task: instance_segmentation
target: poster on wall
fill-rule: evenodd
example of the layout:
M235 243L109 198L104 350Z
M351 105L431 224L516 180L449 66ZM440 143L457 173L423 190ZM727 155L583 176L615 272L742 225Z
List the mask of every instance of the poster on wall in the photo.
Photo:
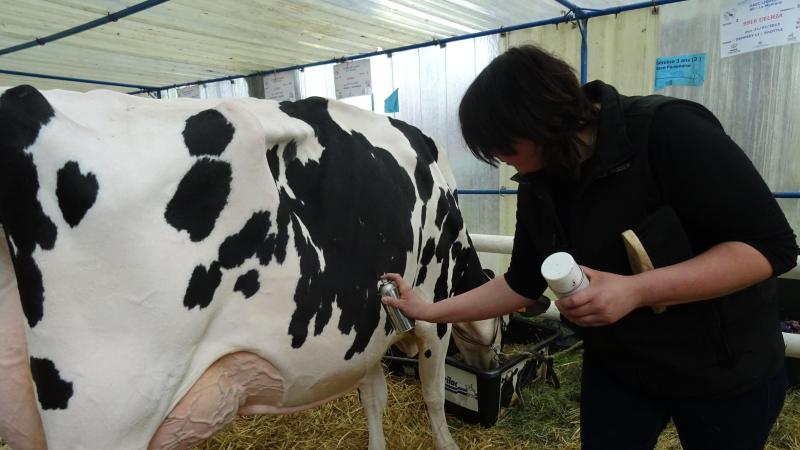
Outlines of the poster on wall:
M669 86L676 86L680 85L689 86L701 86L704 82L706 70L706 53L698 53L678 56L664 57L660 57L656 59L655 82L655 90L659 90Z
M371 71L371 62L368 58L356 61L350 61L334 65L334 82L336 97L337 99L372 94Z
M197 99L201 98L200 91L200 85L192 85L188 86L181 87L177 89L179 99L180 98L193 98Z
M263 78L264 94L266 99L281 101L295 101L300 99L298 72L295 70L287 71L265 75Z
M800 42L800 0L738 0L722 6L720 18L721 57L726 57L771 47Z

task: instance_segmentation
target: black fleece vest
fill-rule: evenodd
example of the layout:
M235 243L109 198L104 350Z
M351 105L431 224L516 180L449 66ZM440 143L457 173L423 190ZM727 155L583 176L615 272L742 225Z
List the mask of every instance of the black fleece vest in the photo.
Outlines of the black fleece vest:
M774 375L783 364L783 339L779 331L774 278L733 294L711 300L671 306L662 314L656 314L649 308L638 308L616 323L605 327L577 328L585 343L586 357L595 359L623 382L649 394L667 397L725 396L743 391ZM660 243L648 250L655 266L660 267L680 262L707 249L692 249L682 232L680 220L663 199L649 159L650 128L657 111L666 104L679 102L702 108L699 104L661 96L627 97L619 95L630 150L621 152L606 165L589 172L569 201L569 208L558 212L550 192L542 187L525 190L535 206L529 220L535 230L535 244L542 255L564 250L572 252L577 261L595 269L629 275L631 271L619 233L645 225Z

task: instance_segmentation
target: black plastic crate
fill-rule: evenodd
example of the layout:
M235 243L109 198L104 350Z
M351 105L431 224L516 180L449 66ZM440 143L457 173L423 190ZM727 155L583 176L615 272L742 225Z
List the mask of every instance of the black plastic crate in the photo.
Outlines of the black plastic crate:
M512 321L516 330L527 329L531 338L523 353L512 355L497 368L486 371L465 364L454 356L447 356L445 368L445 410L468 423L478 423L486 427L493 426L496 422L501 408L509 406L514 393L537 378L543 365L547 363L547 350L549 345L561 335L557 329L551 329L525 322ZM416 358L388 355L383 358L388 368L395 374L418 377L418 362Z
M779 301L780 315L781 320L800 320L800 280L787 278L777 278L777 293ZM785 357L785 363L789 385L800 387L800 359L795 358Z

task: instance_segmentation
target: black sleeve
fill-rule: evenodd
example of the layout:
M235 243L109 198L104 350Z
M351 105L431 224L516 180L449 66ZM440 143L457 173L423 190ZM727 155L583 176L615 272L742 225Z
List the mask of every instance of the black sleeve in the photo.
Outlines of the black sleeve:
M651 126L649 146L652 168L666 202L674 208L688 235L696 254L702 253L716 244L727 241L738 241L746 243L761 252L771 264L775 277L795 266L798 250L795 235L770 190L746 154L724 131L712 113L700 105L686 102L664 106L658 111Z
M538 299L542 294L547 286L540 269L543 258L539 255L531 238L529 228L524 220L525 202L526 196L521 188L518 195L516 218L516 227L510 264L508 269L504 276L506 281L513 291L532 300Z

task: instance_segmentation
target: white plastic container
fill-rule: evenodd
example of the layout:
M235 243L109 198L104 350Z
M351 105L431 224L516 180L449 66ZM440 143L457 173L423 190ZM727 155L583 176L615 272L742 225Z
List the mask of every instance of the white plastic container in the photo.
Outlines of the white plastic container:
M547 257L542 264L541 268L541 272L551 290L554 292L559 299L573 294L588 287L589 285L589 280L570 254L565 252L557 252Z

